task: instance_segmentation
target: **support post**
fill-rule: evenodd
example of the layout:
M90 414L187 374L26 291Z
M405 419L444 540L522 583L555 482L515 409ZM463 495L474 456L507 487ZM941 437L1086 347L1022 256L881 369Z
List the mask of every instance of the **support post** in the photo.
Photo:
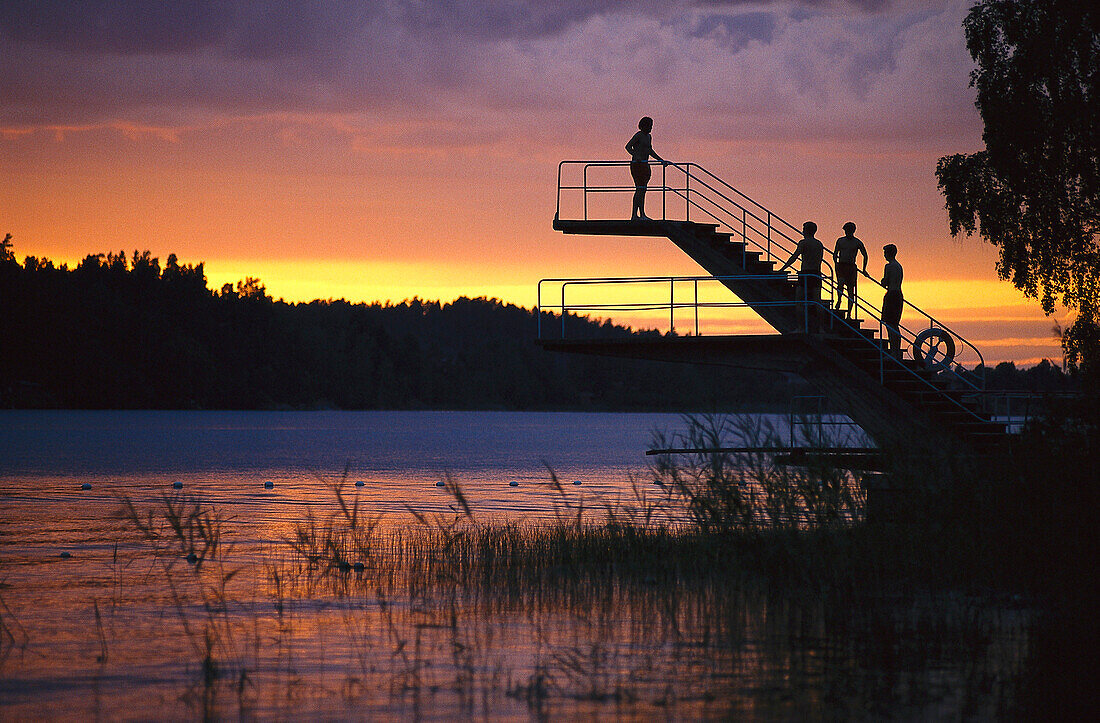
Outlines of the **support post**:
M695 319L695 336L699 337L699 310L698 287L698 280L697 277L694 281L694 297Z
M669 277L670 285L670 333L674 331L674 309L675 305L674 300L674 277Z

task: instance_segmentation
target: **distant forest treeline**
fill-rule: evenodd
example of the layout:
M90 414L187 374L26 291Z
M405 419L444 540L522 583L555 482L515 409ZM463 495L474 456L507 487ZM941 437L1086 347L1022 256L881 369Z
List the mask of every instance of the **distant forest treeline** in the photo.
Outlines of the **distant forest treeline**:
M73 269L29 256L20 266L7 248L0 264L0 406L79 408L168 408L517 409L710 410L781 404L799 384L780 375L759 375L731 369L557 354L544 351L535 344L535 313L497 300L460 298L449 305L415 299L397 304L351 304L341 300L291 304L271 299L258 279L249 278L216 291L208 288L202 265L181 265L174 254L163 265L148 253L89 255ZM630 329L572 317L568 322L605 335L630 336Z
M0 255L0 407L227 409L532 409L722 411L785 408L791 395L814 393L806 384L789 376L729 368L612 359L545 352L535 344L536 313L492 299L461 298L447 305L415 299L396 304L352 304L341 300L291 304L273 300L253 277L215 291L208 288L202 265L181 265L173 254L163 266L149 253L90 255L72 270L32 256L17 264L6 238ZM1004 364L995 371L1006 388L1060 388L1065 380L1051 365L1022 372ZM609 323L568 317L578 334L625 337L638 333ZM544 323L561 324L560 317L544 316Z

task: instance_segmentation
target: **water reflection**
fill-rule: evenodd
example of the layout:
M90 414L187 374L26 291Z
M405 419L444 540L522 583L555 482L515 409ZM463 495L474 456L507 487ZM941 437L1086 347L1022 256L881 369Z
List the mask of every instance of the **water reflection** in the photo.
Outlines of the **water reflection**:
M294 504L197 501L181 492L169 510L164 499L135 501L131 512L118 506L79 516L83 498L46 510L25 507L17 528L20 537L41 529L19 556L5 557L3 678L0 695L6 717L132 717L136 711L161 716L364 716L513 718L598 716L703 718L750 715L765 718L896 715L907 718L995 717L1010 700L1027 651L1028 612L1010 607L994 608L952 593L901 599L876 591L854 598L799 585L775 586L751 575L706 569L693 562L652 571L625 563L605 568L582 557L574 565L493 563L489 545L473 555L440 551L467 544L459 529L371 524L366 505L351 537L333 535L328 515L349 519L319 483ZM28 552L53 545L59 519L85 540L68 560ZM302 543L303 508L315 512L317 539ZM362 570L337 568L327 562L332 551L364 563ZM199 551L197 562L187 562L188 550Z
M843 590L758 576L737 568L733 546L698 550L675 536L644 541L645 555L614 557L635 542L622 538L591 550L523 525L552 522L580 505L600 519L608 506L635 498L626 474L641 470L640 454L653 427L680 421L669 415L583 415L335 416L7 413L0 476L0 710L5 718L372 717L428 718L605 717L649 718L996 717L1010 704L1029 649L1030 611L948 593L901 596L885 589ZM477 524L513 524L490 535L469 534L446 521L465 516L452 490L433 484L448 468L476 512ZM551 486L543 460L565 473L563 489Z

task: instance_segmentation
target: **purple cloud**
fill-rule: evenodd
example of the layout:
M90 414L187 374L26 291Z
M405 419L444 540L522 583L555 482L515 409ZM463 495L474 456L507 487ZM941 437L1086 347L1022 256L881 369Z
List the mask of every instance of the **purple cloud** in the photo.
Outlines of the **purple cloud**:
M620 2L615 0L391 2L219 2L203 0L169 4L92 0L70 3L9 1L0 6L0 46L9 62L0 80L0 127L117 123L185 126L267 114L341 114L341 124L366 128L374 115L478 123L487 138L505 137L511 125L586 126L643 109L667 117L691 118L696 136L733 137L920 137L953 132L973 121L961 27L966 0L931 0L902 7L879 0L775 2Z

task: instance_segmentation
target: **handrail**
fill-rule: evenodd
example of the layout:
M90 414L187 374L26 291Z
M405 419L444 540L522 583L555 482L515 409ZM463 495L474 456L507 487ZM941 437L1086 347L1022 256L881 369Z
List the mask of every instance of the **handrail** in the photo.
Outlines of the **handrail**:
M774 275L746 274L747 275L695 276L603 277L591 278L541 278L537 286L537 298L538 338L542 339L541 313L546 309L559 310L562 324L562 339L565 339L566 318L569 311L628 310L644 311L670 309L670 332L675 334L674 313L676 308L694 308L696 336L698 336L698 308L804 307L805 332L809 333L809 309L815 306L823 310L822 316L833 326L840 324L854 332L853 338L862 340L878 352L880 367L880 383L885 382L885 364L891 364L939 395L977 421L990 422L930 381L904 364L902 360L884 352L879 344L826 304L811 299L758 302L699 302L675 301L674 284L678 282L721 281L731 280L750 281L768 280L790 282L785 278ZM611 304L565 304L565 289L570 285L666 283L674 288L667 302L646 302ZM561 305L543 304L542 289L544 283L561 283Z
M789 255L794 250L789 244L798 244L787 231L802 234L798 228L707 169L694 162L668 162L648 161L652 165L662 165L661 186L650 186L650 192L659 192L662 197L662 220L670 220L665 195L670 193L684 201L685 220L690 220L692 207L727 230L747 246L763 251L767 260L781 262L786 260L775 255L773 245ZM563 192L583 191L584 220L588 220L588 194L634 192L634 185L592 185L587 181L590 168L630 166L631 160L562 160L558 167L558 184L555 219L561 218ZM922 319L921 328L939 328L956 340L957 346L969 349L977 358L978 363L985 366L984 356L974 344L939 320L907 300L903 300L903 307ZM856 293L853 304L881 323L881 308ZM570 166L581 166L583 185L563 185L563 171ZM685 176L683 187L667 185L667 168L676 169ZM912 322L898 326L908 344L915 336ZM831 259L833 249L824 244L826 252L823 265L830 270L829 277L833 277ZM884 288L879 281L861 269L857 269L858 274L870 280L878 287ZM723 218L705 207L696 198L724 213L727 218ZM835 298L836 284L831 281L828 286L831 300ZM975 387L973 382L949 370L966 385ZM984 377L978 380L984 389ZM750 218L761 228L749 223Z
M855 309L864 311L879 324L879 338L883 339L886 325L881 318L881 311L867 304L863 298L856 295L854 302ZM970 387L974 390L979 391L984 388L984 377L981 386L976 385L972 380L955 369L950 368L943 371L964 385ZM913 331L906 325L900 323L896 326L903 341L912 348L919 333ZM979 363L985 363L979 351L967 342L966 343L978 353ZM827 284L835 286L834 279L828 279Z
M782 244L772 237L772 219L779 221L799 233L790 223L775 215L747 196L696 163L659 162L663 169L673 167L684 171L686 179L684 189L668 185L662 172L662 186L651 187L653 191L671 192L685 201L686 216L690 219L690 208L697 208L722 226L727 227L745 243L746 247L750 244L766 254L766 259L778 262L786 260L775 255L772 248L772 241L789 256L797 247L797 241L781 229L775 229L783 239L795 247ZM737 232L735 215L712 200L708 199L715 207L733 216L733 223L721 218L691 199L690 191L701 195L699 189L690 187L690 168L697 168L727 187L767 214L767 220L750 211L705 181L696 181L742 211L741 230ZM584 186L559 186L559 207L561 190L584 190L586 194L598 190L588 187L587 172L590 167L606 167L628 165L626 161L589 161L584 163ZM633 186L614 186L597 189L601 192L635 191ZM747 225L749 217L766 226L767 234ZM829 271L829 277L834 276L834 269L828 258L823 254L822 263ZM767 246L749 237L748 232L750 230L767 240ZM667 216L667 206L662 202L662 216ZM587 217L587 201L584 209ZM657 161L649 165L658 165Z

